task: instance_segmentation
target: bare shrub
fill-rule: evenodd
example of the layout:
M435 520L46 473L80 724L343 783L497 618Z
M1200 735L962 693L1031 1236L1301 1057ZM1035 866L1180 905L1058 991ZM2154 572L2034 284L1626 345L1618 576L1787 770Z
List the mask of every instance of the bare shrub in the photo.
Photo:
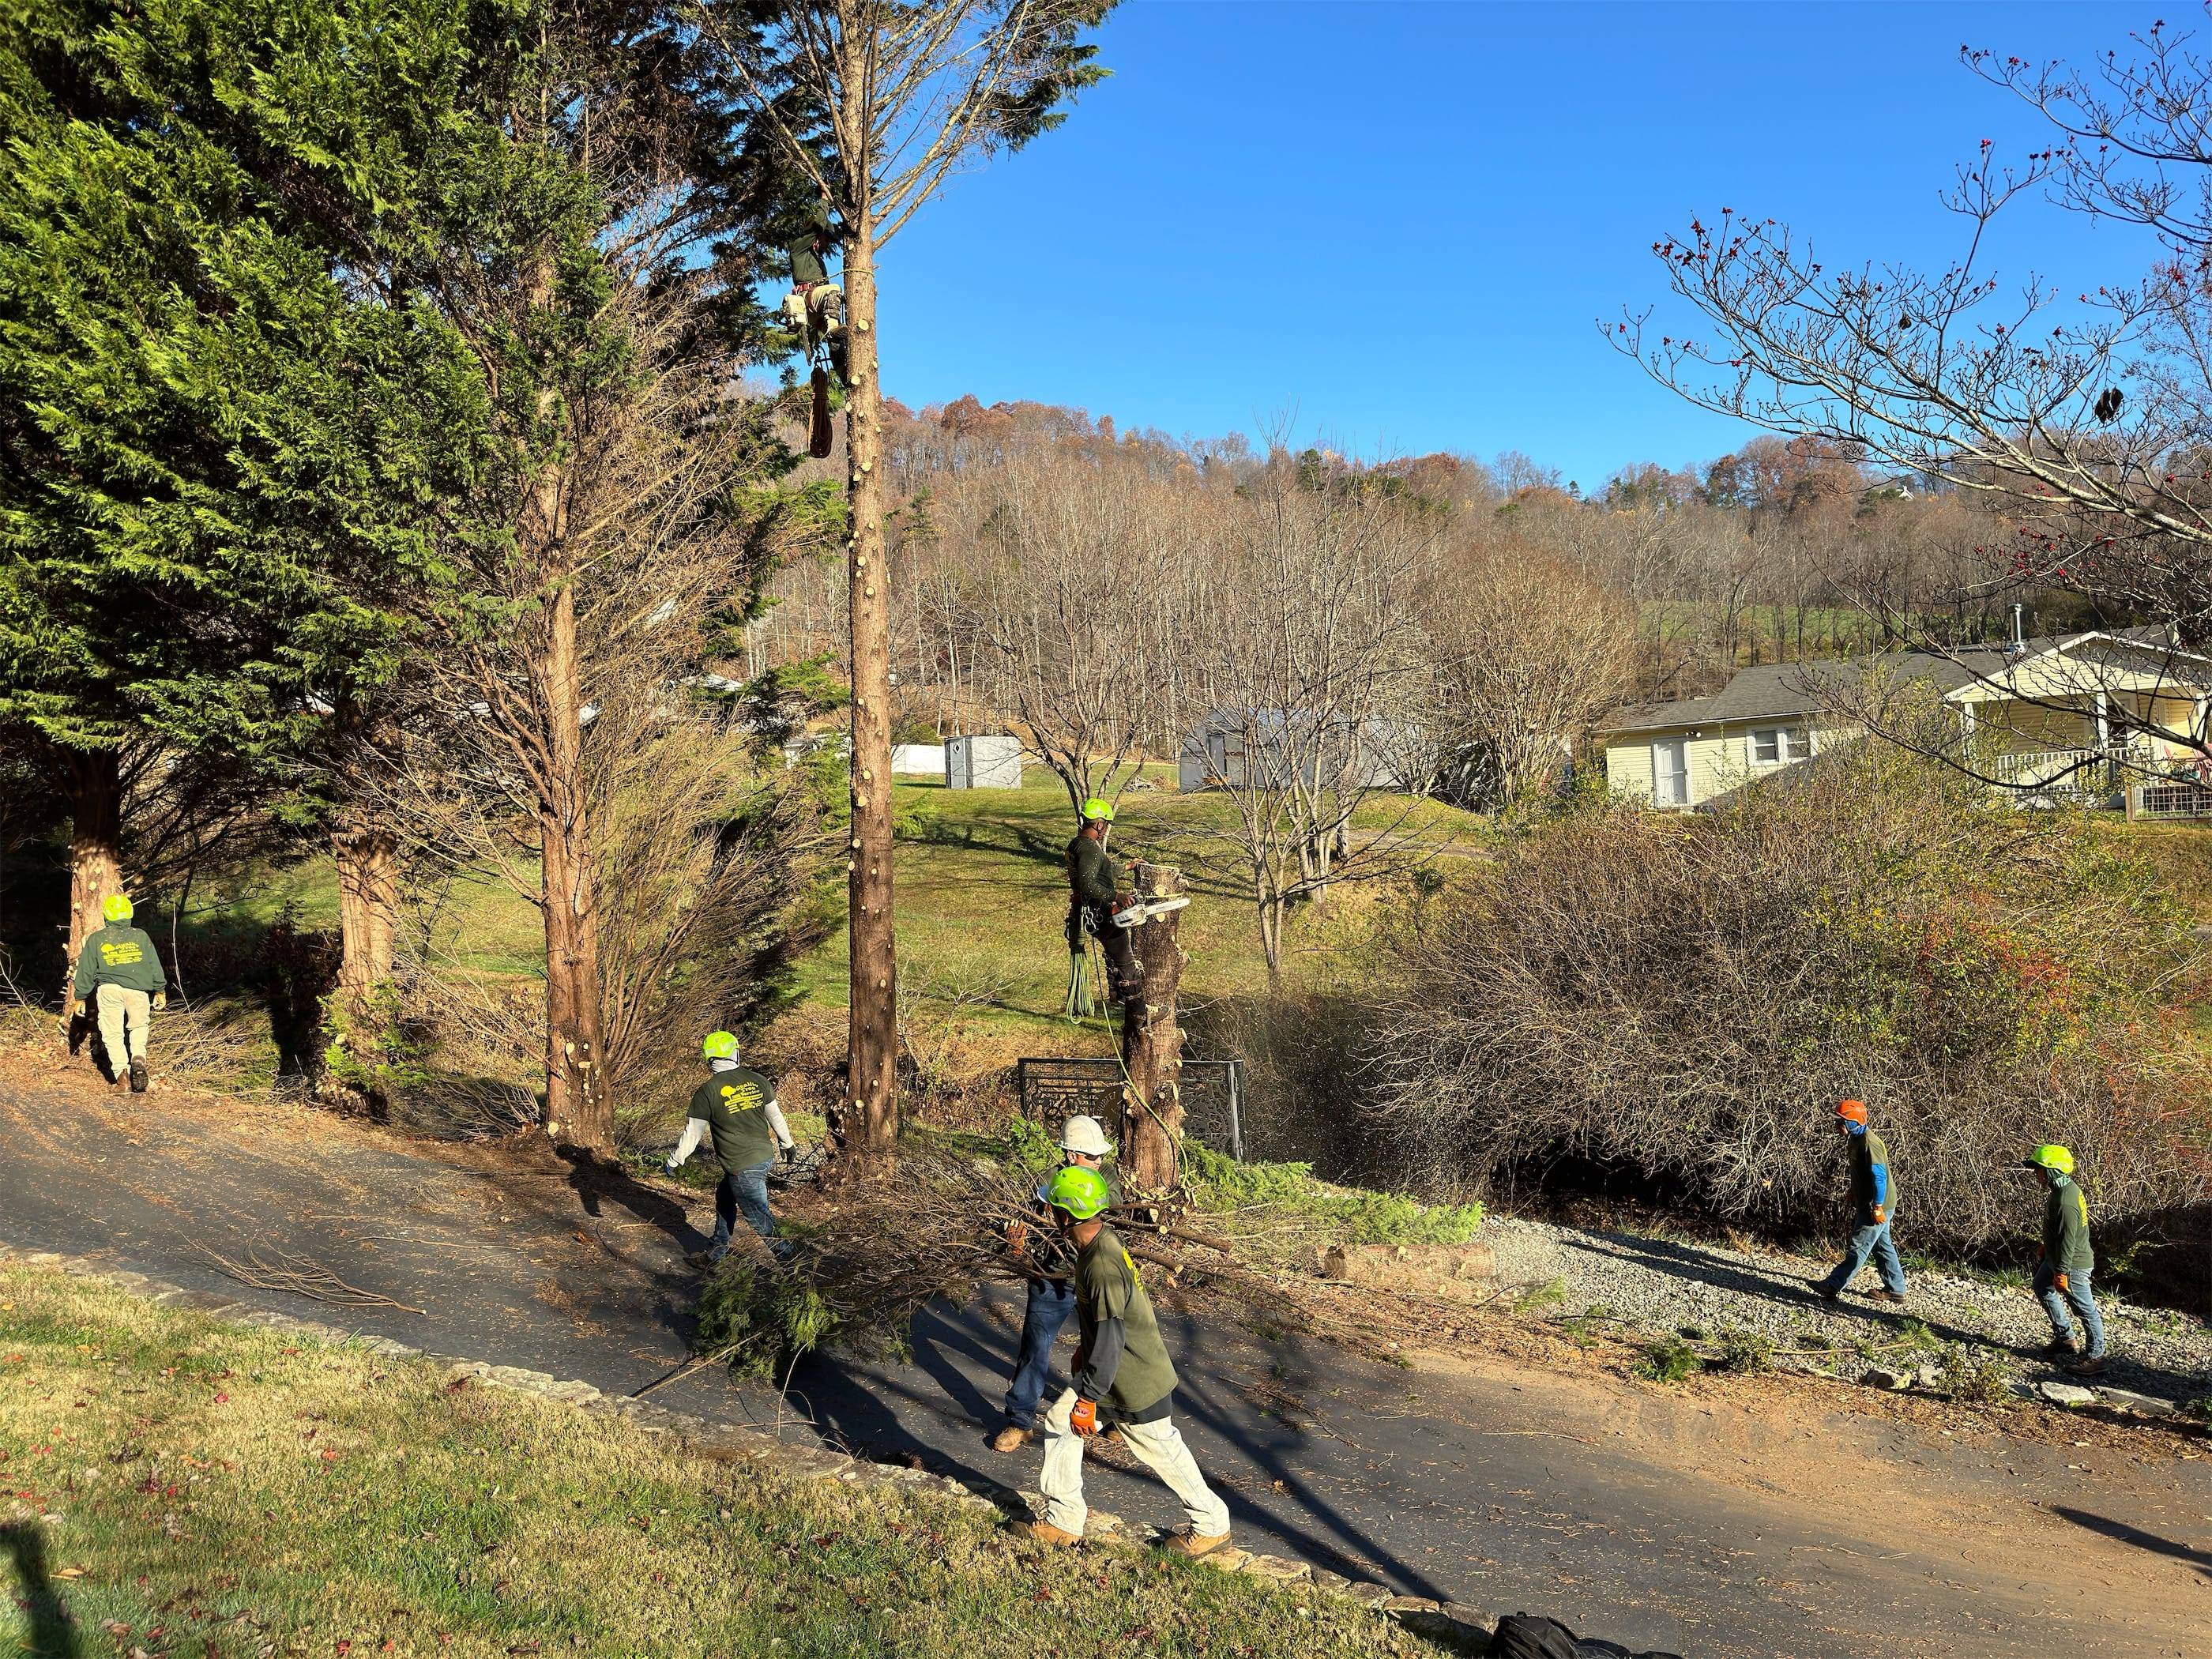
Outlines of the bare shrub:
M2199 959L2185 921L2145 866L2116 854L2081 817L2011 811L1927 761L1870 741L1835 750L1716 817L1685 820L1632 810L1590 810L1528 831L1462 897L1435 905L1407 928L1380 1018L1378 1111L1433 1181L1480 1190L1579 1158L1661 1185L1712 1217L1797 1225L1834 1214L1839 1175L1826 1115L1842 1095L1867 1099L1899 1164L1905 1224L1917 1243L1971 1249L2020 1232L2029 1202L2003 1178L2027 1145L2060 1139L2081 1157L2100 1212L2116 1221L2188 1202L2207 1190L2205 1059L2172 1024Z

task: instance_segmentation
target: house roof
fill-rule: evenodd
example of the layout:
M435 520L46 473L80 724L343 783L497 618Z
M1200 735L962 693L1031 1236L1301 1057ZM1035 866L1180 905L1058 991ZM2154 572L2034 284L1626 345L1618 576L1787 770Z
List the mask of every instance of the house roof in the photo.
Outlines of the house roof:
M1952 652L1905 651L1845 660L1762 665L1739 671L1717 694L1671 702L1625 707L1602 722L1601 730L1622 732L1799 717L1820 711L1825 696L1875 672L1892 678L1926 680L1945 694L1999 678L2022 663L2051 652L2101 639L2202 662L2205 659L2172 647L2165 628L2148 627L2031 638L2018 649L1999 645L1966 647ZM2206 684L2212 676L2197 675L2188 683Z

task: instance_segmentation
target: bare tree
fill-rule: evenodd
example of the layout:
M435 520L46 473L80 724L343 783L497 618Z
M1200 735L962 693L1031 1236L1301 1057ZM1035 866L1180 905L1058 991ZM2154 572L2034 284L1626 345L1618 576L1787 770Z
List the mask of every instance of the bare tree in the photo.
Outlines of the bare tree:
M889 509L877 323L878 254L957 169L996 150L1018 148L1064 118L1063 102L1103 76L1081 37L1110 9L1110 0L700 0L702 25L727 47L731 76L745 94L757 129L835 219L842 243L848 317L848 605L853 697L849 902L849 1048L846 1094L830 1114L837 1146L867 1154L888 1152L896 1139L896 1002L890 782L890 617L884 528Z
M1447 793L1469 805L1503 805L1558 780L1576 744L1626 690L1633 642L1634 614L1619 598L1574 567L1548 559L1513 538L1479 536L1446 553L1421 605L1428 671L1419 681L1419 696L1400 702L1404 724L1429 735L1429 754Z
M1176 604L1166 585L1180 565L1170 550L1188 530L1182 490L1117 466L1054 465L1050 456L1030 454L967 481L952 496L964 514L965 543L993 556L977 581L974 619L980 694L1061 782L1074 811L1093 795L1116 799L1162 731L1159 657L1170 646L1164 623Z
M1293 902L1325 895L1332 881L1362 880L1403 868L1422 854L1421 843L1402 831L1414 804L1409 795L1354 834L1352 819L1369 801L1387 799L1395 783L1376 735L1419 648L1410 601L1436 530L1347 469L1279 457L1258 479L1206 517L1207 533L1186 544L1177 594L1185 635L1167 684L1183 742L1202 754L1210 781L1231 803L1227 828L1211 833L1253 903L1271 987L1280 988L1286 914Z
M1990 546L1989 587L2047 586L2176 624L2185 644L2212 636L2212 290L2203 263L2212 250L2212 64L2162 23L2137 40L2141 58L2101 58L2089 71L1967 51L1967 67L2045 112L2057 128L2052 145L2007 168L1986 142L1945 199L1966 226L1961 254L1939 273L1884 263L1826 261L1776 220L1728 209L1654 245L1674 292L1719 333L1702 341L1645 312L1605 326L1607 336L1662 381L1698 403L1793 436L1843 447L2000 501L2014 526ZM2143 272L2073 295L2034 280L2010 287L1986 268L1990 227L2040 193L2070 209L2146 228Z

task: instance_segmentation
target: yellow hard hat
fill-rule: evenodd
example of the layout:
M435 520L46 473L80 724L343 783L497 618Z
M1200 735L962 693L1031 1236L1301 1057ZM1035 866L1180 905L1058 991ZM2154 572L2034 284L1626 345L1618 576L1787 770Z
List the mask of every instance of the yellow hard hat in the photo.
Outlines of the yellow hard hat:
M2075 1170L2075 1160L2069 1150L2062 1145L2045 1143L2039 1146L2022 1160L2025 1167L2043 1169L2071 1176Z
M102 904L102 915L108 922L125 922L131 920L135 913L132 900L120 893L114 893L105 898Z

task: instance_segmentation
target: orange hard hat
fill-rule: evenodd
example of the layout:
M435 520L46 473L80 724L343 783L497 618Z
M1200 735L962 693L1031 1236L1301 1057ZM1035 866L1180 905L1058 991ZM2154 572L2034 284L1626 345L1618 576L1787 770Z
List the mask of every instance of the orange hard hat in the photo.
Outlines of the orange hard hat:
M1838 1117L1864 1126L1869 1121L1867 1109L1860 1100L1847 1098L1839 1102L1835 1112Z

